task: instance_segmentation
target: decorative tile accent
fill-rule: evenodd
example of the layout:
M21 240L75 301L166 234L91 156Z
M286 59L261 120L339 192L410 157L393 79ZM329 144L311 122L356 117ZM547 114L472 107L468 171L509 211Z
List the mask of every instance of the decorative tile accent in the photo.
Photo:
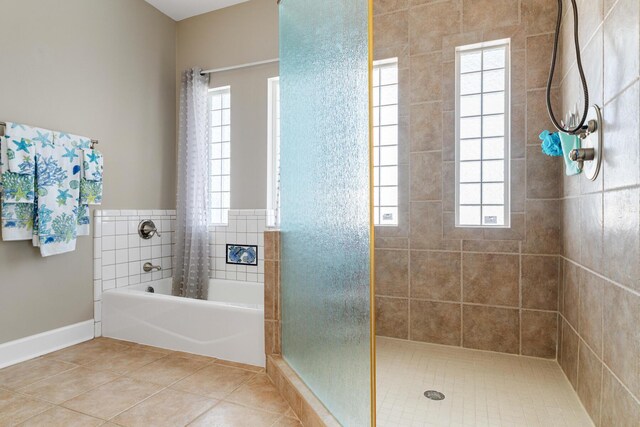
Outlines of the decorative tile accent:
M94 302L95 336L101 336L101 306L102 292L110 289L134 285L164 278L172 277L173 260L175 239L174 239L176 215L175 210L95 210L94 215ZM145 219L153 220L161 235L148 240L144 240L138 236L138 224ZM142 266L146 261L162 267L162 271L146 273L142 270Z
M258 264L258 245L248 245L226 244L226 264L238 265L257 266Z
M264 264L262 259L264 252L264 233L267 222L267 210L261 209L255 210L251 209L235 210L231 209L229 213L228 225L212 227L210 233L210 277L213 278L264 283ZM231 264L227 262L227 245L244 246L257 246L257 265L237 264Z

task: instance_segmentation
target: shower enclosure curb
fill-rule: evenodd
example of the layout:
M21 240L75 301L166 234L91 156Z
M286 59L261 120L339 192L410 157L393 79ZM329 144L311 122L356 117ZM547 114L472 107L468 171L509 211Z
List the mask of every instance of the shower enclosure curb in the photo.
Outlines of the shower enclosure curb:
M270 354L267 358L267 374L280 393L289 404L300 420L305 427L340 427L340 424L301 379L282 357Z

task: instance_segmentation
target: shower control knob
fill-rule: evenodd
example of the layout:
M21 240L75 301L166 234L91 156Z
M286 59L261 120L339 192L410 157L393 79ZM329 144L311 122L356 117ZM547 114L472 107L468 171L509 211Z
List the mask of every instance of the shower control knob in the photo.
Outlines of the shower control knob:
M572 161L577 162L592 161L595 157L595 150L592 148L582 148L578 149L575 149L570 152L569 157Z

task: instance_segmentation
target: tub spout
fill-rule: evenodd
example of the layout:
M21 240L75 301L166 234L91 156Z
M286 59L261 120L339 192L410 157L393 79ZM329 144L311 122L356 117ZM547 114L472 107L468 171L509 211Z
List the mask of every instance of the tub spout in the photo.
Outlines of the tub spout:
M150 262L146 262L143 266L144 273L145 272L152 272L150 271L155 270L159 271L162 270L161 266L155 266L151 263Z

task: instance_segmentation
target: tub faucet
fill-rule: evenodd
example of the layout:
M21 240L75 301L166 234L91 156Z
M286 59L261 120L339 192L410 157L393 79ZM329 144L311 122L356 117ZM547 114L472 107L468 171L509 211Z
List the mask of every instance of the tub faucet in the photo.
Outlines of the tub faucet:
M155 270L159 271L162 270L161 266L155 266L150 262L146 262L143 266L144 273L145 272L152 272L150 271Z

